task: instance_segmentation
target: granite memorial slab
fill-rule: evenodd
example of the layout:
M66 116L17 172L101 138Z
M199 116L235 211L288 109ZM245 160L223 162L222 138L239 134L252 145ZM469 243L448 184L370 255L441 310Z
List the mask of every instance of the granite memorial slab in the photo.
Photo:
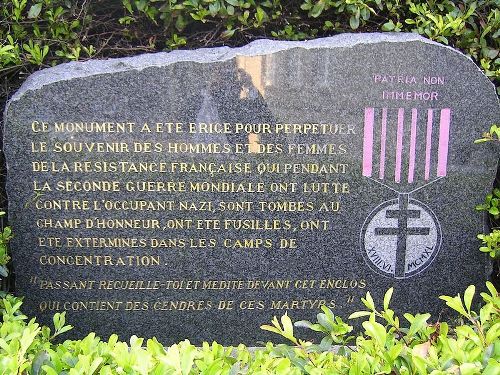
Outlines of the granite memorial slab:
M479 252L476 235L484 230L484 217L473 209L492 188L499 156L492 145L472 143L500 117L495 88L472 61L458 51L412 34L348 34L305 42L256 41L242 48L220 48L141 55L136 57L65 64L32 74L11 100L5 112L4 147L8 170L9 221L16 236L11 243L18 294L25 296L24 312L48 323L55 312L67 311L68 321L76 327L67 337L78 337L91 331L105 337L116 331L123 340L133 334L145 337L157 336L165 344L188 338L198 344L203 340L254 345L273 337L258 327L286 311L295 319L313 319L323 304L344 318L361 307L360 299L369 290L378 300L390 286L395 288L393 304L400 311L431 312L437 320L444 308L437 296L460 293L470 284L483 285L492 270L487 256Z

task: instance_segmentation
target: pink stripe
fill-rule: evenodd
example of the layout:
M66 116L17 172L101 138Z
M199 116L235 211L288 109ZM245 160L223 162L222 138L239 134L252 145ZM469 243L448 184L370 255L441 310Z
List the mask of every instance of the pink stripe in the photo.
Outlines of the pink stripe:
M409 164L408 179L408 183L413 183L414 179L415 168L416 146L417 121L417 109L413 107L412 112L411 126L410 141L410 149Z
M404 128L403 130L404 120L404 109L399 107L398 114L397 143L396 154L395 177L395 182L398 183L401 181L402 156L403 144L403 134Z
M365 108L365 116L363 150L363 176L371 177L372 173L373 144L373 137L374 115L374 108Z
M381 137L380 163L379 179L384 179L385 167L385 160L386 148L387 126L387 108L383 108L382 111Z
M426 139L425 162L425 180L429 180L430 176L431 153L432 141L432 136L433 114L433 110L428 108L427 127Z
M446 176L447 172L448 145L449 143L449 132L451 117L451 111L449 108L441 109L440 120L439 142L438 153L438 157L437 176L442 177Z

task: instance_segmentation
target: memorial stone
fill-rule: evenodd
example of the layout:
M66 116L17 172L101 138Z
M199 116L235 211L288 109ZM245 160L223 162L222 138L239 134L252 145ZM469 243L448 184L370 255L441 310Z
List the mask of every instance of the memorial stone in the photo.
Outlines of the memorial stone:
M388 287L395 287L393 303L398 311L431 312L436 320L445 308L437 296L461 293L469 284L483 285L492 269L486 255L479 253L476 235L484 230L484 217L473 209L492 188L499 157L491 144L476 145L472 142L500 118L495 88L470 59L455 50L412 34L355 34L303 42L257 41L239 49L221 48L142 55L136 57L64 64L32 74L11 100L6 110L4 145L8 169L9 219L16 237L11 242L17 293L25 296L24 312L49 323L53 313L67 311L68 321L76 327L67 337L79 337L93 330L104 338L116 331L122 340L130 336L157 337L166 344L187 338L198 344L203 340L256 345L273 337L258 327L287 312L294 320L313 319L323 304L344 318L361 307L360 299L369 290L379 301Z

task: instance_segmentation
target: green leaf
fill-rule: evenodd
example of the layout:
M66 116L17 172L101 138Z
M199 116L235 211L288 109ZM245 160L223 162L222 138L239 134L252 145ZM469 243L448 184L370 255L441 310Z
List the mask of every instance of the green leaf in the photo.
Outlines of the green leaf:
M415 355L413 355L411 359L413 363L416 367L418 371L419 374L426 374L428 373L426 363L426 361L422 358Z
M497 296L498 293L494 285L489 281L487 281L486 284L486 286L492 297L493 296ZM483 293L482 294L483 296ZM484 300L484 297L483 298Z
M6 46L1 46L0 49L0 54L1 54L8 52L10 50L14 49L15 47L12 45L4 45Z
M444 44L448 45L448 39L445 37L443 36L439 36L435 39L438 41Z
M369 320L371 321L366 321L362 323L363 327L366 331L367 335L374 339L381 347L385 347L385 342L387 337L387 333L384 326L374 320Z
M300 7L303 10L309 10L313 7L312 6L310 3L306 2L305 2L301 4Z
M122 0L123 7L124 6L127 10L128 12L132 14L133 12L132 6L130 2L130 0Z
M427 325L427 321L430 317L432 315L428 314L417 314L414 318L412 322L409 330L407 334L410 337L412 337L419 331ZM405 318L407 318L407 314L405 314Z
M234 34L236 30L237 29L232 29L230 30L225 30L225 31L221 33L221 37L224 39L228 39L232 37Z
M459 374L462 375L474 375L480 373L480 366L474 363L465 363L459 366Z
M324 9L325 4L323 1L319 1L319 2L315 4L309 13L309 16L316 18L320 16Z
M445 301L448 306L458 312L462 315L466 317L468 317L468 315L466 311L463 306L460 296L461 295L459 295L455 297L445 296L440 296L439 298Z
M88 371L89 374L95 374L97 370L100 367L101 363L105 360L101 357L98 357L93 360Z
M8 269L4 266L0 266L0 276L4 277L8 277Z
M314 324L309 321L305 320L301 320L294 323L294 326L297 327L306 328L311 329L311 328L313 325Z
M488 363L485 369L483 370L482 375L498 375L499 371L498 370L500 367L500 362L493 358L488 359Z
M394 289L392 287L388 289L384 296L384 299L383 304L384 310L386 310L390 307L389 306L393 293Z
M319 324L324 327L329 331L333 330L333 324L334 322L325 315L327 314L318 314L317 316Z
M255 17L259 25L261 25L266 17L267 15L265 11L260 7L257 7Z
M354 15L350 17L349 22L351 29L356 30L359 26L360 19Z
M51 367L48 365L44 365L43 364L42 369L47 375L59 375L59 373Z
M281 324L283 327L282 329L276 316L273 317L272 322L273 326L263 325L260 327L261 329L276 333L286 338L295 343L297 343L297 339L293 335L293 325L291 320L288 316L286 312L281 318Z
M394 361L400 354L401 353L403 349L403 345L401 343L397 343L399 344L394 345L388 352L389 357Z
M190 341L185 341L186 345L182 347L181 355L180 360L182 372L183 375L188 375L191 371L193 367L194 363L194 360L197 354L197 351L195 347L188 342Z
M372 297L371 296L370 292L367 292L365 298L363 299L362 297L362 301L365 306L369 309L373 311L375 310L375 305Z
M4 228L3 233L4 240L12 235L12 231L11 227L8 226ZM14 47L12 46L7 46L10 47Z
M347 318L350 319L355 319L361 317L368 316L372 313L371 312L365 311L358 311L353 313Z
M293 337L293 324L291 320L287 314L285 313L281 318L281 322L283 326L283 329L286 335L289 336Z
M219 2L215 2L211 4L210 3L209 8L210 14L213 16L217 15L220 9L220 4Z
M268 325L262 325L261 324L260 329L275 333L281 335L282 331L279 329L275 327Z
M40 370L41 370L43 365L48 362L49 362L50 358L46 351L41 351L34 357L32 367L33 375L37 375L41 374Z
M464 293L464 299L465 307L468 313L470 314L471 307L473 296L474 298L475 291L475 287L474 285L470 285L466 290Z
M42 3L38 3L31 6L28 13L28 18L31 19L38 17L39 13L40 14L42 7Z
M65 312L61 313L58 313L54 314L53 318L53 322L55 330L57 331L63 327L65 322Z
M175 25L176 29L179 31L181 31L186 27L187 23L182 15L179 15L176 20Z
M72 325L67 325L63 327L59 330L58 329L58 334L61 334L66 332L74 328L73 327Z
M486 334L486 341L487 345L494 343L498 339L500 335L500 322L498 322L492 326L488 331Z
M389 22L383 24L382 27L382 31L393 31L395 29L395 25L391 19Z

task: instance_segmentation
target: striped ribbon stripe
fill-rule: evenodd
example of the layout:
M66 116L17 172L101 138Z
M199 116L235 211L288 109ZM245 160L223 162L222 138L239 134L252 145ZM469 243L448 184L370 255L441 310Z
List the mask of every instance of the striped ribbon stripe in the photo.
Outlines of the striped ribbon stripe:
M447 173L448 154L451 120L451 111L448 107L440 110L431 109L419 110L413 107L410 112L402 108L397 108L397 116L393 122L388 122L388 108L376 109L368 106L365 110L364 123L363 156L362 170L363 176L371 177L375 174L374 169L375 146L380 145L378 156L378 179L385 180L390 160L394 160L394 182L399 183L406 182L410 184L415 182L417 178L416 173L418 163L423 163L423 177L426 182L434 178L431 170L433 137L433 128L436 124L436 112L439 112L439 127L438 132L434 132L438 137L437 146L437 164L435 177L444 177ZM394 155L388 155L388 143L389 135L396 135L395 140ZM425 150L423 155L418 155L417 139L425 141ZM375 139L375 133L380 135L380 139ZM418 127L419 121L426 126ZM402 175L407 171L407 176ZM419 132L426 132L420 135ZM407 161L408 165L403 165ZM421 115L425 118L420 119Z

